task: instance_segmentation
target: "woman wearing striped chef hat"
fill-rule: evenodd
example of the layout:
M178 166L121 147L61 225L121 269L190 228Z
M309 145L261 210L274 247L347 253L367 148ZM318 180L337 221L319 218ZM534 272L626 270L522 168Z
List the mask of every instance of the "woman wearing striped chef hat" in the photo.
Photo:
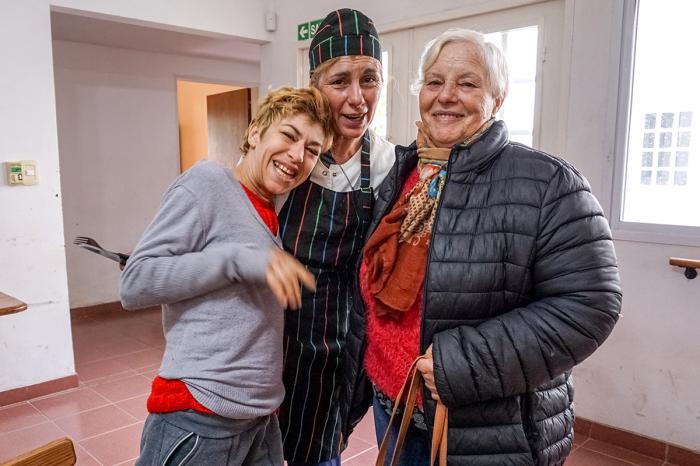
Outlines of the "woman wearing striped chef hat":
M356 9L339 9L328 14L319 26L309 48L310 85L319 89L329 100L336 128L334 143L330 152L322 155L309 180L291 192L287 198L278 200L282 205L279 216L283 245L314 274L317 282L316 291L303 289L301 310L286 314L284 379L286 394L280 413L285 458L291 465L340 465L340 452L347 446L343 434L343 406L348 406L339 383L348 329L348 315L355 299L358 256L363 246L375 198L374 193L394 163L394 146L369 129L379 100L382 82L381 46L372 20Z

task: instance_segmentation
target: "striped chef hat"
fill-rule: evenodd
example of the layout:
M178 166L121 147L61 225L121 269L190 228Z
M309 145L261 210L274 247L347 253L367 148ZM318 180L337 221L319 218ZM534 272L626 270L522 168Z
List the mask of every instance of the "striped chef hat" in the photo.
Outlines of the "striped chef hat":
M381 47L373 21L361 12L357 10L344 8L329 13L319 26L312 40L309 52L309 63L311 72L324 61L341 56L362 55L372 57L381 61Z

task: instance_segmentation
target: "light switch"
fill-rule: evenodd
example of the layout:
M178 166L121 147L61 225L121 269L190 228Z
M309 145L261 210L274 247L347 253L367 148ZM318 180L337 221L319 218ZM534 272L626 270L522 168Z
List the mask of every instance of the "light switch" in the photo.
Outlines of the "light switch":
M5 162L8 182L11 185L33 185L38 182L37 169L37 161L23 160L25 161Z

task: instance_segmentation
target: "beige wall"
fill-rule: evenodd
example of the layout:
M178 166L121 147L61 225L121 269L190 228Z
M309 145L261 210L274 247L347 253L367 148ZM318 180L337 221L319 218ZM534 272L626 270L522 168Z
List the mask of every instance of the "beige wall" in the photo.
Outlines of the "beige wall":
M4 64L0 78L0 126L3 130L0 139L0 162L28 159L39 162L40 183L33 186L10 186L0 182L0 205L6 207L0 229L0 285L3 292L16 296L29 304L29 309L16 315L4 316L0 322L0 391L12 390L75 374L70 325L66 255L75 248L70 247L71 233L64 236L62 198L57 131L56 102L50 17L50 7L95 11L96 15L107 14L129 21L156 23L175 30L205 31L265 42L270 35L264 30L263 13L267 3L238 0L208 0L200 3L187 0L166 0L110 2L90 0L26 0L18 2L3 2L0 17L0 55ZM258 63L250 63L227 68L226 77L236 76L243 83L257 86L259 75ZM124 196L125 186L133 186L128 179L115 191L86 192L85 197L100 197L106 204ZM116 175L95 162L94 174L125 179L139 172L127 165ZM108 126L101 126L98 132L81 131L78 136L96 140ZM213 79L209 74L202 76L202 67L191 66L187 75ZM116 160L125 153L119 146L109 148L108 154ZM119 80L123 69L102 76L105 81ZM98 272L92 272L97 281L103 276ZM132 215L116 217L117 222ZM118 115L131 116L128 110Z
M180 147L180 171L184 172L198 161L207 158L208 150L207 125L207 96L226 92L243 88L227 85L193 82L189 81L177 80L177 101Z
M70 241L77 235L93 236L106 247L114 250L131 251L155 213L166 189L180 173L176 86L176 76L190 76L192 80L226 82L234 75L242 84L255 83L259 76L257 64L206 59L179 55L156 53L54 40L54 67L64 227L66 242L65 256L67 264L69 301L71 308L118 301L119 270L111 263L70 245Z

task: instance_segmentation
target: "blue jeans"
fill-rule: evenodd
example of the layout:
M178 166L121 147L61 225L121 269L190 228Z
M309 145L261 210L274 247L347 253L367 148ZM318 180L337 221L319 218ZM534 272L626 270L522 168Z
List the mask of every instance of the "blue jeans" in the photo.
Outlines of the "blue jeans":
M417 428L410 423L406 436L402 452L398 464L400 466L425 466L429 465L430 459L430 446L428 433ZM373 413L378 447L380 446L385 432L387 428L390 417L375 398L374 400ZM387 465L391 458L396 441L400 424L400 419L395 419L392 427L392 431L386 458Z

